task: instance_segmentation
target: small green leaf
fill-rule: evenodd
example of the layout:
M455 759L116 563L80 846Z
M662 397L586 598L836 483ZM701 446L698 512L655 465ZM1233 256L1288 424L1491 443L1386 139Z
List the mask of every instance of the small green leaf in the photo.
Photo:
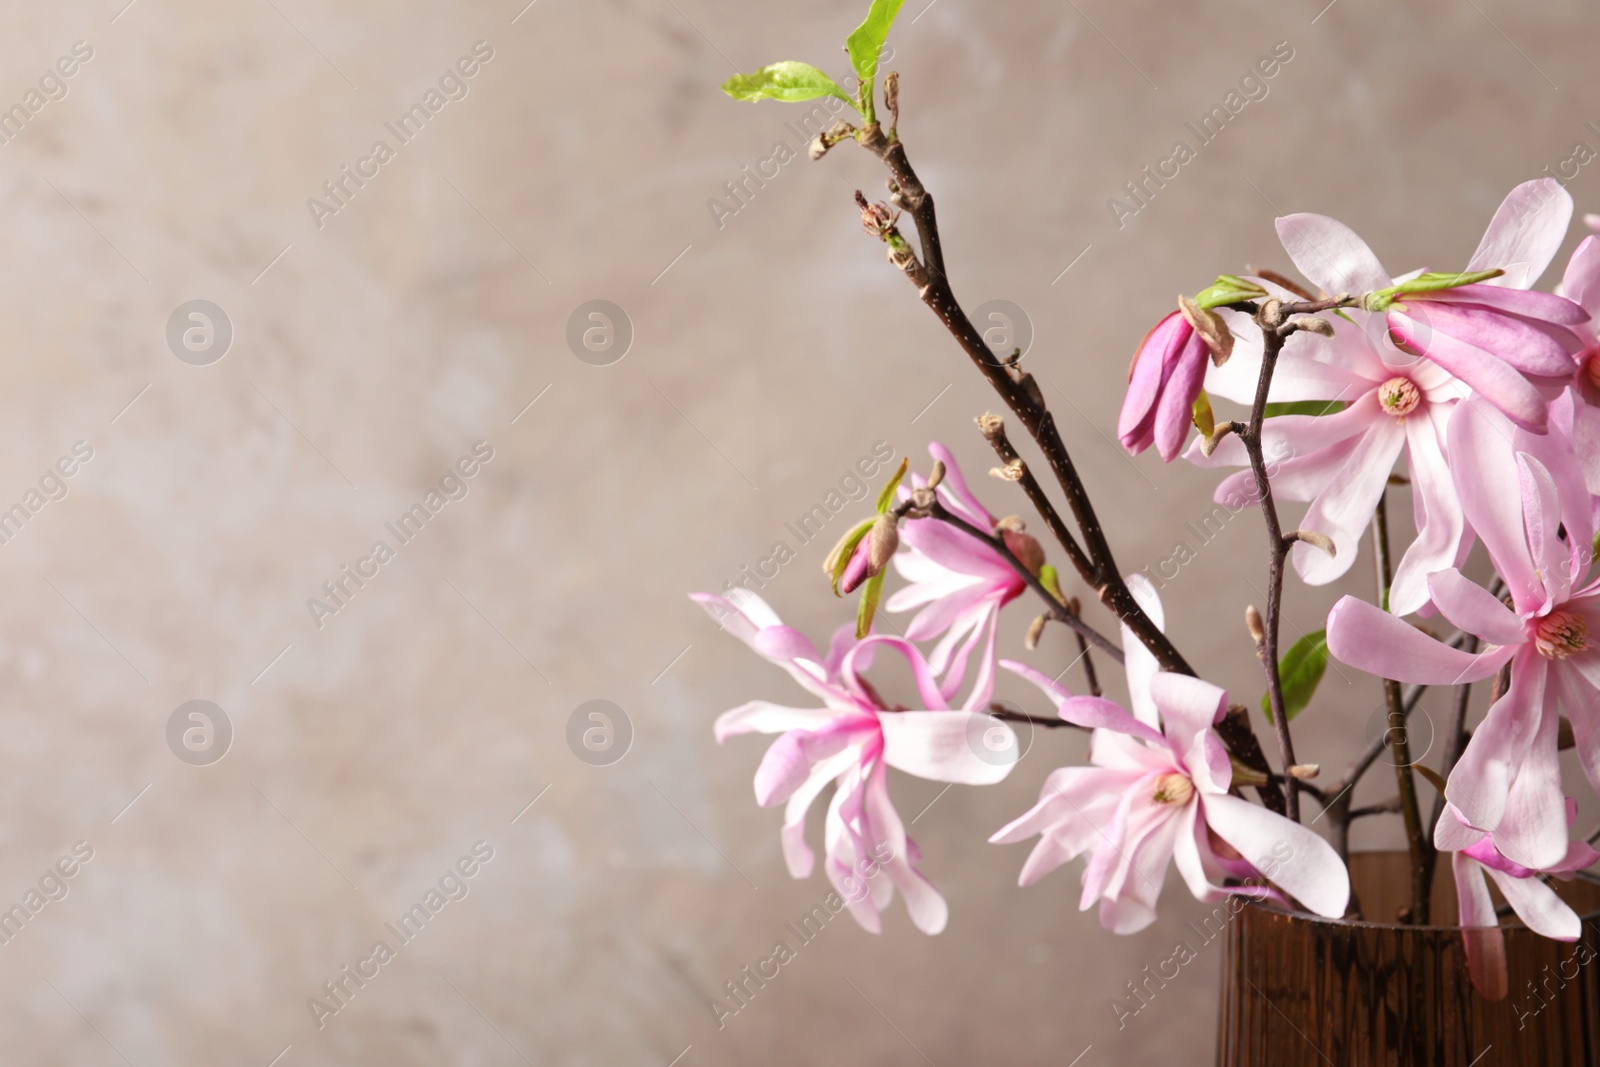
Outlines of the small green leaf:
M1058 571L1053 565L1043 564L1040 568L1038 578L1045 589L1058 601L1065 604L1066 600L1060 588Z
M1264 417L1269 418L1285 415L1299 415L1320 416L1334 414L1344 410L1348 405L1346 401L1332 400L1328 401L1305 401L1270 403L1265 404Z
M727 94L737 100L753 102L763 99L771 99L787 102L798 102L825 96L834 96L855 106L855 101L828 75L812 65L794 61L784 61L766 66L750 74L737 74L723 83L722 88Z
M824 571L830 575L834 596L840 596L839 583L851 559L860 543L870 531L876 520L871 517L860 521L847 532L836 544L824 562Z
M1437 772L1421 764L1413 764L1412 768L1424 777L1434 787L1441 797L1445 796L1446 782Z
M1193 301L1200 307L1208 310L1241 302L1263 298L1268 295L1264 288L1248 280L1230 275L1219 275L1215 283L1197 294Z
M884 571L866 580L864 584L858 610L856 635L858 639L865 638L870 632L873 619L878 606L884 581Z
M847 37L847 47L855 72L863 84L870 86L877 73L878 59L893 23L902 5L904 0L873 0L864 21Z
M1202 388L1197 396L1192 409L1192 417L1194 425L1201 435L1208 438L1215 432L1215 422L1214 413L1207 392Z
M1309 704L1325 672L1329 653L1324 629L1300 638L1280 659L1279 670L1287 718L1291 721ZM1262 708L1270 723L1272 719L1269 696L1263 695Z
M877 511L879 515L887 513L893 502L895 494L908 469L909 463L908 458L903 460L895 474L885 485L881 491L877 501Z

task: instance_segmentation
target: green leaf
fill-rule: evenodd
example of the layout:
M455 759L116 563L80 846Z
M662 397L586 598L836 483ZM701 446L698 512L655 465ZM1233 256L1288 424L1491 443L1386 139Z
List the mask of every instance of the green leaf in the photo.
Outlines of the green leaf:
M1038 577L1045 589L1058 601L1065 604L1066 599L1061 590L1059 582L1059 573L1053 565L1047 563L1041 565Z
M855 102L837 83L821 70L809 64L793 61L784 61L766 66L750 74L737 74L723 83L722 88L727 94L737 100L755 102L764 99L771 99L787 102L798 102L825 96L834 96L855 106Z
M1284 415L1301 415L1320 416L1334 414L1344 410L1348 406L1347 402L1335 400L1329 401L1307 401L1268 403L1264 408L1264 417L1269 418Z
M867 580L864 584L858 610L856 635L858 639L866 637L870 631L873 619L879 603L885 572L881 572Z
M1329 653L1324 629L1300 638L1280 659L1279 670L1287 718L1291 721L1309 704L1325 672ZM1263 695L1262 708L1270 723L1272 719L1269 696Z
M881 515L887 513L893 502L895 494L908 469L909 461L907 457L902 462L893 477L888 481L880 492L877 502L877 512Z
M1245 279L1230 275L1219 275L1215 283L1195 296L1194 301L1199 307L1209 310L1236 303L1263 298L1268 295L1265 289L1254 283Z
M904 0L873 0L865 19L847 38L847 48L856 74L865 86L870 86L877 73L878 59L891 27L902 5Z
M824 562L824 571L830 575L834 596L840 596L839 583L851 559L860 543L870 531L876 520L871 517L860 521L845 534L836 544Z
M1209 438L1215 431L1215 422L1214 413L1207 392L1202 388L1197 396L1192 409L1192 419L1196 428L1203 437Z

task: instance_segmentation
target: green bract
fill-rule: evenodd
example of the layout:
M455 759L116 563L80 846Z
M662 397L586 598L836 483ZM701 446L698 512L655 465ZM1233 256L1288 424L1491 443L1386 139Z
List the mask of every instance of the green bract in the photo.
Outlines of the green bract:
M1477 272L1427 272L1400 284L1368 294L1363 301L1364 309L1370 312L1382 312L1405 294L1435 292L1478 283L1503 275L1501 268Z
M1233 275L1219 275L1215 283L1197 294L1194 299L1195 304L1204 309L1209 310L1236 303L1263 298L1268 295L1265 289L1248 280Z
M812 65L795 61L784 61L766 66L750 74L736 74L722 84L722 89L736 100L754 102L763 99L772 99L787 102L798 102L825 96L834 96L856 107L855 101L828 75Z

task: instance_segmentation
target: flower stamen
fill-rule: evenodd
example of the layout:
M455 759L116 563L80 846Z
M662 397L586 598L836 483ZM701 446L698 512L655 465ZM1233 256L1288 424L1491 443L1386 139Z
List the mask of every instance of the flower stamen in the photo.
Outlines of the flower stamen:
M1152 801L1159 804L1184 805L1194 795L1194 787L1190 778L1178 772L1170 772L1158 778L1151 796Z
M1385 412L1399 418L1407 416L1420 405L1422 397L1420 391L1413 381L1403 376L1397 376L1386 381L1379 386L1378 393L1380 404Z
M1588 642L1588 622L1582 615L1565 611L1556 611L1538 620L1534 628L1533 642L1538 652L1547 659L1563 659L1572 654L1585 650Z

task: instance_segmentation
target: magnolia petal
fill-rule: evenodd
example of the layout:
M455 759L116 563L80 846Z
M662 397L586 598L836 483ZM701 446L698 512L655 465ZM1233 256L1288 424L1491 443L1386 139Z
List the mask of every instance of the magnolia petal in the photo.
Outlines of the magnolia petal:
M1446 796L1465 822L1480 830L1495 833L1505 815L1508 796L1528 740L1542 717L1546 674L1544 661L1535 653L1519 656L1513 664L1508 692L1492 705L1482 723L1476 728L1447 781Z
M1518 878L1490 867L1485 868L1517 915L1527 927L1543 936L1562 941L1575 941L1582 932L1582 924L1576 913L1549 887L1534 877Z
M1348 227L1326 216L1303 213L1279 217L1275 224L1281 242L1300 273L1331 296L1360 294L1389 287L1391 279L1367 244Z
M1489 1001L1505 1000L1508 990L1508 976L1505 959L1503 934L1498 927L1498 918L1484 878L1483 867L1471 858L1458 853L1452 857L1459 907L1459 920L1463 930L1464 946L1470 978L1475 989Z
M1333 848L1312 830L1267 809L1226 794L1199 794L1206 822L1213 832L1314 913L1336 919L1344 915L1349 899L1349 874Z
M1522 620L1492 594L1467 578L1455 568L1436 571L1427 578L1428 591L1433 603L1451 624L1489 643L1497 645L1514 645L1523 643L1526 639Z
M1513 428L1498 412L1476 397L1458 403L1448 426L1448 452L1453 470L1473 472L1457 479L1457 488L1466 520L1483 543L1499 574L1505 579L1519 614L1531 612L1531 600L1536 593L1542 596L1542 586L1528 548L1520 494L1513 490L1520 485L1520 475L1512 443Z
M993 784L1002 780L1009 774L1021 747L1008 724L965 711L908 711L878 715L884 739L883 759L887 764L907 773L931 780L973 785ZM1002 732L1007 743L991 753L985 746L984 737L992 731ZM991 758L980 757L979 749L983 749Z
M1395 614L1406 615L1418 610L1429 600L1428 575L1452 565L1466 531L1464 515L1443 452L1443 419L1428 418L1406 420L1407 443L1417 537L1404 553L1395 571L1389 594L1389 610Z
M714 724L714 736L719 745L731 737L751 733L783 733L793 730L815 730L840 714L838 710L826 708L795 708L757 700L739 706L720 715Z
M1501 647L1474 654L1455 649L1421 632L1401 619L1359 599L1347 596L1338 601L1328 616L1327 630L1329 649L1335 658L1370 674L1409 683L1432 685L1453 685L1481 680L1495 673L1516 652L1516 647Z
M1565 237L1573 211L1572 197L1559 182L1547 177L1522 183L1510 191L1497 209L1466 268L1466 272L1500 269L1506 273L1488 284L1518 289L1529 289L1544 271Z
M1308 584L1319 585L1334 581L1350 569L1359 553L1359 540L1369 524L1396 462L1405 445L1406 431L1401 421L1391 418L1373 422L1336 476L1311 504L1302 523L1303 527L1323 533L1334 541L1337 550L1334 556L1301 541L1292 548L1292 559L1297 572Z

